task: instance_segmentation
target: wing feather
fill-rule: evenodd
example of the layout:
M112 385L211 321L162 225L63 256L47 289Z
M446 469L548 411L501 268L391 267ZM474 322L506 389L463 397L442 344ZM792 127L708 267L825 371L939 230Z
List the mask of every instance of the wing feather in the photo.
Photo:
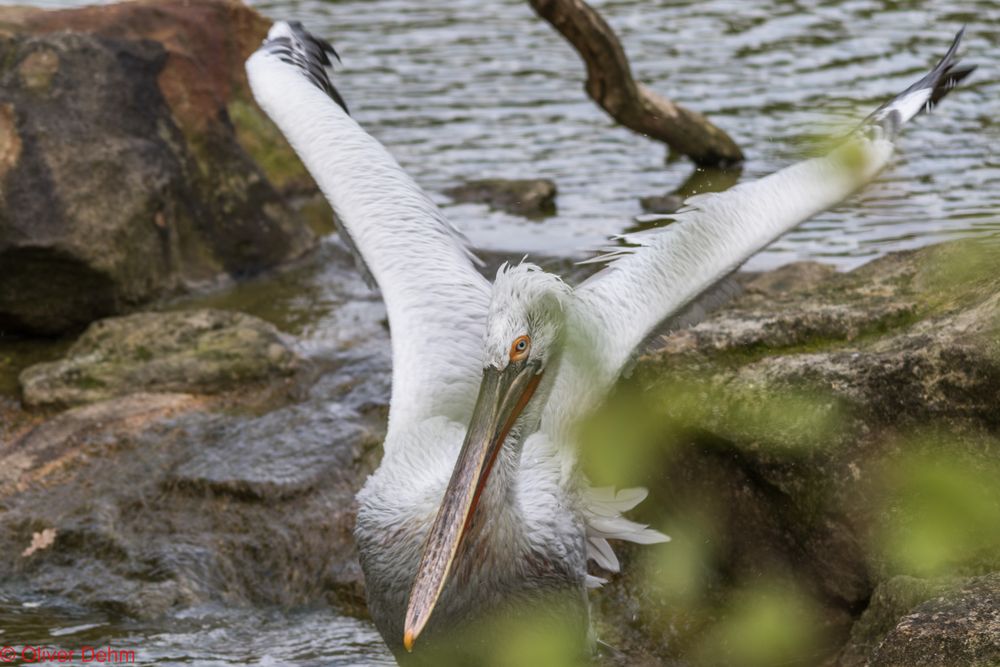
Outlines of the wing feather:
M386 304L392 337L393 380L388 443L393 433L413 422L441 414L464 422L471 412L481 365L483 332L489 296L488 282L474 268L474 257L463 237L451 226L431 200L401 168L387 150L349 116L345 102L328 77L332 47L307 32L299 24L279 22L273 25L265 42L247 61L248 79L257 102L280 128L331 204L351 246L378 285Z
M874 112L843 143L826 156L803 161L758 180L741 184L723 192L702 194L689 198L668 227L628 239L637 247L616 248L600 259L608 265L574 290L579 303L577 314L600 353L587 361L603 366L588 375L613 382L637 348L661 323L676 314L739 267L749 257L798 224L840 202L869 181L889 162L893 148L892 142L903 123L936 103L974 68L957 66L956 53L962 35L960 31L946 54L931 72Z

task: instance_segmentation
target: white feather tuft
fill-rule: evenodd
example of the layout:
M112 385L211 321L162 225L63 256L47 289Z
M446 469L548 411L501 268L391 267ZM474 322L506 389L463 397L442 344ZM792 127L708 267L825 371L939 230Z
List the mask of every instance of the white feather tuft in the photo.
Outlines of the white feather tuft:
M670 540L668 536L643 524L634 522L622 516L622 513L632 509L648 496L647 489L640 487L623 489L616 492L613 487L591 487L586 490L584 514L587 533L587 552L588 558L607 571L616 572L620 571L620 564L612 548L607 540L613 539L642 544L664 543Z

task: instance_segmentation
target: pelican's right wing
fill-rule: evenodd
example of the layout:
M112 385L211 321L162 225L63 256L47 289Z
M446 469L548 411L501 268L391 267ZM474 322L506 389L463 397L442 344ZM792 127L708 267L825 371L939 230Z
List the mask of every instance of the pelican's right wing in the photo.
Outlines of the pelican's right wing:
M907 121L934 104L974 68L958 66L955 56L962 35L960 31L946 55L928 75L872 113L849 138L828 155L804 161L753 182L743 183L723 192L692 196L670 226L645 234L638 248L624 249L603 258L609 265L575 289L581 328L589 329L589 346L600 351L590 362L600 365L597 377L613 382L636 349L663 321L683 310L690 303L740 266L744 261L788 230L816 214L840 202L871 179L888 163L899 128Z
M389 432L426 417L445 414L465 423L471 413L482 366L482 341L489 296L489 283L474 269L474 257L463 240L428 197L402 169L385 148L354 121L328 76L329 55L337 56L330 45L306 32L299 23L274 23L265 42L246 62L249 84L258 103L282 131L331 204L348 241L380 288L388 311L394 364Z

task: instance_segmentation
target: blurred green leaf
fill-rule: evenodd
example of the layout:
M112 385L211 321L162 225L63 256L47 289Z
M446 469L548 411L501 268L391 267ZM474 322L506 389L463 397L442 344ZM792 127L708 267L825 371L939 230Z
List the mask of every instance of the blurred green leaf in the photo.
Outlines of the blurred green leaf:
M989 295L995 294L998 281L997 267L1000 263L1000 245L972 239L945 244L933 248L929 251L930 259L923 268L919 277L921 292L930 305L940 308L952 306L956 300L960 300L965 296L974 295L978 292Z
M671 537L671 542L659 549L652 549L644 570L645 576L650 585L674 605L693 607L701 604L706 596L706 591L713 576L712 568L718 547L718 518L709 511L692 511L684 513L682 518L671 523L665 530Z
M595 485L624 486L630 484L629 480L642 479L644 472L652 467L663 450L672 443L667 434L672 422L654 411L648 397L631 388L623 388L601 409L586 419L579 430L579 438L586 472Z
M949 453L948 443L940 443L929 451L909 456L892 464L886 475L886 508L882 515L878 545L883 555L896 571L924 576L947 574L964 567L974 567L979 560L995 560L1000 552L1000 464Z
M657 389L654 397L660 414L668 415L674 429L708 431L728 440L749 443L760 448L780 450L788 452L810 450L824 446L834 440L842 422L838 402L816 392L735 382L723 384L703 379L689 378L682 382L671 383Z
M499 636L504 638L489 664L498 667L519 667L523 665L550 665L554 667L570 667L586 664L586 647L582 642L576 616L560 614L558 605L547 609L543 606L513 618L506 618L494 624L488 630L494 637Z
M695 652L695 664L706 667L721 666L760 667L782 665L810 665L815 663L815 656L822 640L819 613L811 599L786 582L771 581L756 584L736 594L720 622L708 632Z

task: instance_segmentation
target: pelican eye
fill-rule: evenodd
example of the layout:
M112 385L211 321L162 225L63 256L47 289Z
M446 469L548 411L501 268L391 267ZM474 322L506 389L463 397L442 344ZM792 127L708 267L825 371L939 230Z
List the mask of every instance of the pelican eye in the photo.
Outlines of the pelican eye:
M515 339L511 346L510 353L510 357L511 361L520 361L527 357L530 349L531 341L530 337L526 335L522 335Z

